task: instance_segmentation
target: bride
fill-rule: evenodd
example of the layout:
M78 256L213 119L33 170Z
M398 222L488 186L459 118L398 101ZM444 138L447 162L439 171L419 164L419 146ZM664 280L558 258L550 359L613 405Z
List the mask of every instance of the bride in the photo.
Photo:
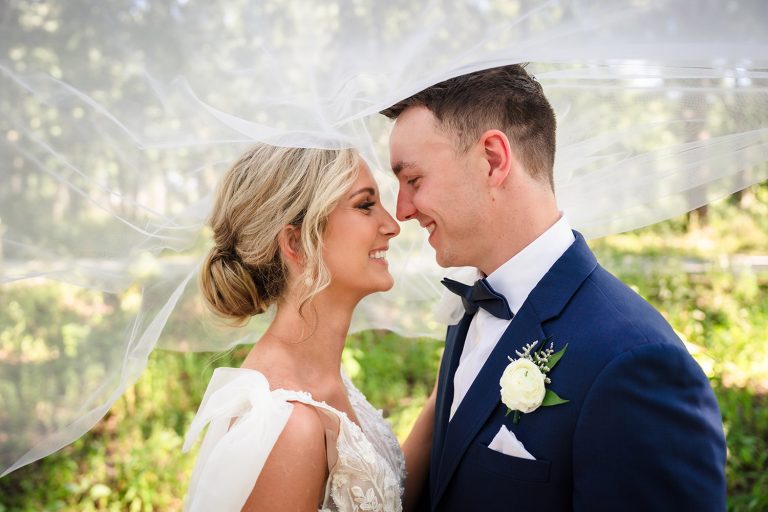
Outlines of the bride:
M407 510L419 498L406 490L420 488L427 474L435 394L429 399L402 450L387 423L341 371L341 356L354 308L364 296L393 287L386 259L389 240L398 234L399 226L380 203L377 184L357 151L277 147L261 143L242 155L222 180L210 220L215 243L203 263L199 279L205 299L214 313L239 325L275 306L275 318L239 368L216 369L185 441L185 452L209 423L187 494L187 510L252 510L401 511L404 491ZM405 486L405 468L410 476Z

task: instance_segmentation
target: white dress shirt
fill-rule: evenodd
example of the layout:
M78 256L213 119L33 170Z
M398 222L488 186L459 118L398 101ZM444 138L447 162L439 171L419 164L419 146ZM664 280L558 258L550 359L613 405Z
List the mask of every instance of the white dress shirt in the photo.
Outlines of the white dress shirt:
M532 290L567 249L576 240L568 222L562 214L557 222L521 251L488 276L487 280L495 291L505 297L513 314L517 313ZM457 370L454 376L454 394L450 412L451 419L472 384L502 335L513 320L506 320L495 317L481 308L477 312L471 321Z

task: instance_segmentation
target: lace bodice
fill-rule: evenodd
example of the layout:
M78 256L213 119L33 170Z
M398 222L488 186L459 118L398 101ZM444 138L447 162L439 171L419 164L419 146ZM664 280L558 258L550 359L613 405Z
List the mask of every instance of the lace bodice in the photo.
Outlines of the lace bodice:
M270 451L288 420L292 410L291 402L300 402L310 405L338 422L338 433L328 452L329 473L321 512L398 512L402 510L401 501L405 475L404 459L397 440L381 414L365 398L346 376L342 375L349 399L361 426L350 420L346 413L314 399L306 392L279 389L271 391L265 377L259 372L247 369L219 368L214 373L197 414L185 439L184 452L189 449L206 424L210 423L202 445L189 487L185 510L240 510L248 497ZM237 421L229 426L234 417Z

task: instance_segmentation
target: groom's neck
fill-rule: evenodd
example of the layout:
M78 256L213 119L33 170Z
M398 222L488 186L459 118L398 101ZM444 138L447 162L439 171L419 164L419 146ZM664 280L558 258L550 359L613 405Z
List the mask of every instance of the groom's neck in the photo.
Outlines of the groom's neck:
M538 193L526 194L522 192L517 194L511 194L506 201L497 201L492 216L493 221L487 232L483 233L484 241L479 245L484 246L484 250L479 251L478 264L474 265L485 275L489 275L524 249L557 222L561 216L556 203L554 195L550 193Z

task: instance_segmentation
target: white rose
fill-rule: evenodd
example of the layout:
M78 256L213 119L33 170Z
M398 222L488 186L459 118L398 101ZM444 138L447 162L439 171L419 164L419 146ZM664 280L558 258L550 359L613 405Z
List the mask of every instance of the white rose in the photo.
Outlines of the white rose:
M545 384L545 377L536 364L529 359L521 358L510 363L504 371L500 380L502 402L511 410L517 410L523 413L529 413L537 409L541 404L546 393Z

